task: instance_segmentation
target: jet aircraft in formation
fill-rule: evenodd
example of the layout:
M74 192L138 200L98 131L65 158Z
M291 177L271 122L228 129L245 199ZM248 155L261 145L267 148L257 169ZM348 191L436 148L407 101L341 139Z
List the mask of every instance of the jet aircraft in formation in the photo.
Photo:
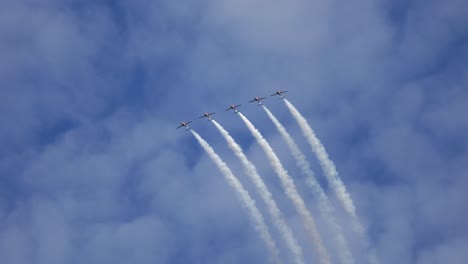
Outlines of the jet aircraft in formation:
M230 107L224 110L226 111L230 110L234 110L235 113L239 112L238 111L238 107L242 106L240 104L238 105L230 105Z
M212 119L211 115L215 114L215 112L207 113L209 112L204 112L202 116L199 117L199 119L207 117L205 118L208 118L209 120L213 120Z
M265 97L256 97L252 100L248 102L255 102L255 101L257 102L257 106L258 106L262 105L261 100L263 100L267 98Z
M254 99L249 101L250 102L257 102L257 106L259 106L263 105L262 100L266 99L266 97L255 97ZM210 116L215 114L215 112L204 112L203 115L197 119L208 118L208 120L212 120L214 119ZM238 108L242 105L240 104L238 105L230 105L229 108L225 109L225 111L232 110L233 110L235 114L239 112ZM280 98L284 98L284 93L289 92L286 90L278 90L273 94L270 95L273 96L279 95ZM177 129L185 126L185 130L189 130L191 128L187 125L193 121L189 121L187 122L181 122Z
M278 95L281 97L279 98L284 98L283 93L289 92L287 90L283 90L283 91L278 90L273 94L270 96L274 96Z
M189 121L187 122L181 122L181 123L176 129L183 127L185 127L185 130L189 130L191 128L187 125L193 121Z

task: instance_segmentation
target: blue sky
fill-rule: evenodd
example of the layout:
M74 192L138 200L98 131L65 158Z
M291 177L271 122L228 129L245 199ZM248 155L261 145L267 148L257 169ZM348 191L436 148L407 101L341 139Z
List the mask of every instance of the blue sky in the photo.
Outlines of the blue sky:
M307 118L326 147L356 204L358 212L383 263L459 264L468 262L468 236L466 199L468 159L467 145L468 113L468 5L462 0L434 1L333 1L274 0L128 1L23 0L0 2L0 252L0 263L263 263L267 252L232 191L190 134L175 129L179 121L197 118L203 111L216 111L216 119L232 133L258 168L304 249L311 248L297 215L283 193L265 157L237 116L223 111L230 104L241 103L244 114L251 119L278 152L312 211L316 211L316 204L280 137L264 113L246 102L253 97L267 95L278 89L289 89L288 97ZM236 173L256 200L258 196L243 174L240 165L211 124L197 120L192 127L209 141ZM297 126L280 100L271 98L265 101L306 152L321 182L325 181ZM348 229L347 216L338 210L339 221ZM284 261L288 263L286 245L278 242ZM315 258L310 250L303 250L310 264ZM326 227L319 222L320 231L327 235ZM355 249L356 260L362 258L360 250ZM355 235L347 231L347 239L353 241ZM270 228L276 241L281 237Z

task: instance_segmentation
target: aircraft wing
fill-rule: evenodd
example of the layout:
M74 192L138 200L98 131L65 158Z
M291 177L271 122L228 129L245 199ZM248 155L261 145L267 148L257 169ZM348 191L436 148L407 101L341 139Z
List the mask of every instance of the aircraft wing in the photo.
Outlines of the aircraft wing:
M178 129L184 126L183 124L179 126L175 129Z
M257 100L255 99L254 99L248 102L253 102Z

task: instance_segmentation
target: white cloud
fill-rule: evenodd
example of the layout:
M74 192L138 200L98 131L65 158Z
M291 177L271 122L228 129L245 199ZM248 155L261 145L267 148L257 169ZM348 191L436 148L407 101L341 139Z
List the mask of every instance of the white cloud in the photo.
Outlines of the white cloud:
M356 202L357 212L369 226L383 263L464 263L467 257L462 250L466 243L463 196L467 185L463 172L467 170L466 97L466 7L462 0L453 0L442 3L414 1L407 5L362 0L345 3L337 1L215 1L155 2L142 0L112 4L70 1L25 1L0 4L0 146L0 263L52 263L70 263L82 258L91 263L120 262L172 262L176 259L193 260L205 263L233 263L258 258L263 248L255 236L250 236L248 221L220 175L187 135L174 129L179 119L197 118L199 111L217 110L216 116L242 145L262 173L270 175L271 171L238 118L223 111L229 103L242 103L247 116L260 128L272 127L265 115L245 103L249 98L283 88L290 89L288 96L308 118L330 154ZM229 161L234 161L213 128L199 121L193 125ZM296 138L300 135L279 101L267 99L268 105ZM280 194L276 180L266 180L276 198ZM278 138L274 129L261 129L266 138ZM287 212L290 205L279 197L278 205ZM284 158L285 166L294 167L292 159Z

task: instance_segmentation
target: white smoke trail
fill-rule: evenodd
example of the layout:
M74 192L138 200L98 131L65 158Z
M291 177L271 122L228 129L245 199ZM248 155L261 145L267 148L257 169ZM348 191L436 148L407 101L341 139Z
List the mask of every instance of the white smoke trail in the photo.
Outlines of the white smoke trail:
M373 248L370 246L365 229L359 220L356 211L353 200L348 193L344 184L338 175L338 173L334 164L330 159L323 145L317 137L305 118L300 113L287 99L284 99L285 104L299 125L313 152L315 153L326 178L331 188L335 193L341 205L351 218L354 231L358 233L365 243L366 247L370 248L369 257L369 261L372 263L379 263L378 259Z
M235 176L225 162L217 155L213 149L199 134L192 130L190 130L199 143L209 156L210 158L216 165L223 175L230 186L235 189L237 195L242 204L244 205L253 221L255 229L257 230L269 249L271 256L270 256L273 262L278 264L282 263L279 257L279 252L265 222L263 217L258 209L255 204L255 202L250 196L248 192L244 188L239 180Z
M315 245L315 249L319 258L319 263L324 264L331 264L330 257L323 243L313 218L306 206L304 201L297 191L294 182L287 172L284 168L281 162L269 144L255 127L243 114L239 112L239 115L257 141L266 155L279 178L283 188L287 196L293 203L296 209L303 220L305 228L309 233L310 237Z
M327 224L329 226L333 233L335 241L339 247L339 253L342 263L353 264L354 260L340 226L335 218L333 214L333 206L315 177L314 172L310 169L310 165L305 156L286 129L267 107L263 105L263 108L287 144L287 145L296 161L297 166L301 169L302 173L307 176L306 183L312 190L318 201L318 207L321 213L322 218Z
M258 172L255 166L251 163L243 152L242 149L222 126L214 120L212 120L213 123L226 140L230 149L231 149L238 158L243 166L245 173L249 177L256 187L261 197L265 203L274 223L293 255L296 263L300 264L304 263L301 248L297 243L293 235L292 231L283 218L282 214L267 187Z

